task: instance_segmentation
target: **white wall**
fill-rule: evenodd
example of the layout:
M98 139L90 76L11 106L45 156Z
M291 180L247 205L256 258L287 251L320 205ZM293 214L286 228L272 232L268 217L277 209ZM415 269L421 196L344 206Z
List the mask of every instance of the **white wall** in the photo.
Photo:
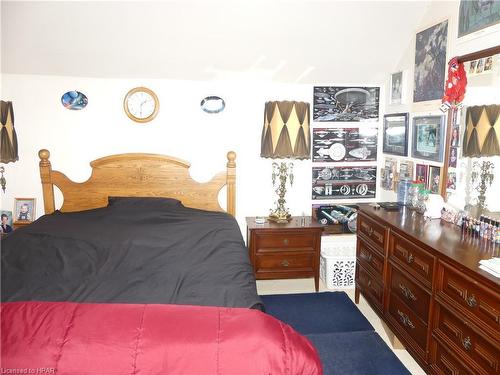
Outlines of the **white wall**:
M458 56L488 48L499 44L500 38L500 24L469 35L459 39L457 38L458 22L458 13L459 9L458 2L448 1L437 1L430 4L425 15L421 21L416 33L443 21L448 18L448 36L447 61L454 56ZM415 48L415 36L408 42L408 46L401 54L401 59L395 63L388 75L385 84L386 89L390 91L390 73L403 71L405 75L404 96L406 100L403 104L391 105L387 99L385 113L410 112L410 140L409 155L411 155L411 117L416 115L443 114L439 110L440 101L420 103L413 103L413 87ZM496 104L500 103L500 70L497 63L497 68L494 73L480 77L470 77L465 98L464 105ZM461 208L465 202L465 186L469 178L466 173L467 163L459 159L457 174L457 194L449 200ZM493 199L493 193L500 190L500 174L497 167L495 184L489 189L487 204L491 210L500 210L500 201ZM391 201L396 200L396 194L390 191L381 190L381 199ZM412 160L416 163L442 166L442 163L437 163L411 158L403 158L386 155L400 160L405 159Z

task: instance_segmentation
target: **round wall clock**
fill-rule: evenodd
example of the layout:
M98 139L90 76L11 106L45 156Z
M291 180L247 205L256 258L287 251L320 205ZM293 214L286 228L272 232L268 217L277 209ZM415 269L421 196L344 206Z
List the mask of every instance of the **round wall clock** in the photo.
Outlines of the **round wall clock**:
M150 89L143 87L138 87L129 91L126 95L124 101L124 110L128 117L134 121L142 123L152 121L156 116L159 109L159 100L155 93Z

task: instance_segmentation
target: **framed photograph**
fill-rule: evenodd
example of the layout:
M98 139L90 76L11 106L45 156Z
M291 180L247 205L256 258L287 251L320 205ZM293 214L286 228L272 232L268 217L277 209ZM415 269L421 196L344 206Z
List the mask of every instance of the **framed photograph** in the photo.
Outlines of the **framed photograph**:
M413 179L413 174L414 164L412 161L406 160L401 160L399 166L399 178L406 177Z
M384 161L384 170L382 182L382 188L385 190L393 190L395 186L397 170L397 160L392 158L386 158Z
M442 162L443 160L445 122L445 115L437 115L435 116L425 116L413 117L412 152L412 157L438 162Z
M469 0L460 0L459 15L458 37L460 38L464 36L494 25L500 22L500 1Z
M376 166L354 166L352 167L343 166L339 167L312 167L312 200L328 199L375 198L376 190Z
M441 172L441 168L436 166L429 166L429 174L428 189L434 194L439 194L440 192L441 182L441 178L440 174Z
M353 122L378 121L379 113L380 87L319 86L315 86L313 90L313 121L324 122Z
M377 143L378 129L375 127L362 127L360 128L314 128L312 136L313 140L313 162L352 162L377 161Z
M36 202L35 198L14 198L14 217L15 221L26 222L30 222L34 221L35 217Z
M391 74L391 85L390 104L399 104L403 103L403 71L402 71Z
M447 41L448 19L420 32L416 36L415 64L414 73L414 83L413 102L422 102L441 99L444 93L444 89L445 75L447 67L446 53L447 45Z
M425 186L427 186L428 178L428 174L429 166L425 164L417 164L415 170L415 180L423 182Z
M13 228L12 225L13 221L12 217L12 213L11 211L7 211L1 210L0 213L1 217L0 234L4 234L12 232Z
M451 147L450 151L449 162L449 164L448 162L450 168L455 168L457 167L458 151L456 147Z
M401 156L408 156L408 131L409 113L398 113L396 114L389 114L384 116L383 141L383 153L390 154Z
M456 190L456 172L450 172L448 173L447 186L446 184L447 190L452 191Z

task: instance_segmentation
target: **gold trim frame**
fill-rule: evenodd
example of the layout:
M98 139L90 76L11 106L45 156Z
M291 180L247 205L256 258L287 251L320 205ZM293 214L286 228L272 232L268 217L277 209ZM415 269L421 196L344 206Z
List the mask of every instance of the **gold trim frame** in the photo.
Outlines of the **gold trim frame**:
M36 215L36 199L34 198L14 198L14 204L13 221L13 225L19 224L22 223L30 223L34 221L35 221ZM30 219L26 220L22 220L18 219L20 214L20 212L18 212L17 205L18 207L18 202L23 202L21 201L25 201L31 204L31 210L28 211L30 215Z
M145 87L137 87L130 90L126 95L123 102L124 110L128 117L135 122L144 123L151 121L155 118L158 113L160 104L157 96L152 90ZM129 111L128 104L128 100L131 96L138 92L144 92L151 96L155 102L155 106L154 110L152 114L145 118L140 118L136 117Z

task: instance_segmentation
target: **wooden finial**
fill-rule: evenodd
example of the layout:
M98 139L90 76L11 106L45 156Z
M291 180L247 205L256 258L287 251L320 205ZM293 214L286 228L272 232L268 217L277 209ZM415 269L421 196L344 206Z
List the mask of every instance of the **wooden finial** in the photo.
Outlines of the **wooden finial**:
M228 164L227 162L227 167L235 167L235 165L236 153L233 151L229 151L227 154Z
M42 149L38 151L39 158L43 161L48 161L48 160L50 157L50 152L46 149Z

